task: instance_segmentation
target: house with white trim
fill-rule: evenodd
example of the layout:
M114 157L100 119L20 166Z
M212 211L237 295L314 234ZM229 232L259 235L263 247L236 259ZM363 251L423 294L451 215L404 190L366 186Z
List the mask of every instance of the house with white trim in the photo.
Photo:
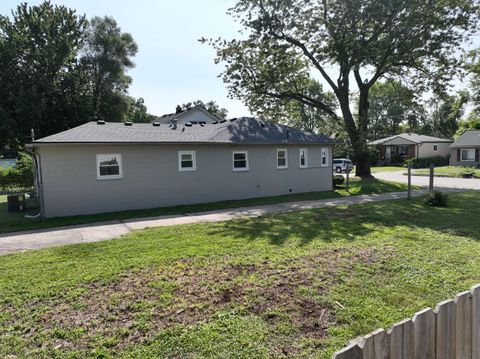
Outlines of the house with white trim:
M450 165L459 166L469 166L480 167L480 130L470 130L463 133L450 147L451 150Z

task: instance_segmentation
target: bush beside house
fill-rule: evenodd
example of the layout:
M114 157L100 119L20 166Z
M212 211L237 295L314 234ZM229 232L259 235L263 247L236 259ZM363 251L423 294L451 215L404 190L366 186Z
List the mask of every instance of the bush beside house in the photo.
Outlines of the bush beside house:
M26 153L19 153L18 161L17 159L15 166L6 168L0 168L0 189L2 190L24 188L29 188L33 187L34 183L33 166L33 161L31 156Z
M404 165L408 167L408 161L411 161L411 164L413 168L426 168L430 166L433 163L435 167L446 166L448 166L450 156L446 155L448 156L437 156L425 158L413 158L410 160L406 160Z

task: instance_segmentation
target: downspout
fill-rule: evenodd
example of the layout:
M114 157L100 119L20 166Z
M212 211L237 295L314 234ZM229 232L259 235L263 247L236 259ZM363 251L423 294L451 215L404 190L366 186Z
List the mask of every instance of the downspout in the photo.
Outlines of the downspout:
M41 167L40 154L36 152L34 147L30 148L26 147L27 152L31 155L33 160L34 166L34 183L36 191L38 198L40 209L40 214L33 216L29 216L29 218L36 218L40 217L42 220L45 219L44 207L43 194L43 186L41 172Z

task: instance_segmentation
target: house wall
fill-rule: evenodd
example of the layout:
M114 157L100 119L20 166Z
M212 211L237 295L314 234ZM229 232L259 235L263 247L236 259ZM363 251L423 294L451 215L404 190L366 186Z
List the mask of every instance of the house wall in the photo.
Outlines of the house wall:
M476 167L480 167L480 146L478 147L466 146L462 148L468 149L469 148L475 148L476 150L476 161L461 161L460 158L461 158L459 154L460 148L456 148L450 149L450 165L455 166L464 166L468 167L472 166Z
M451 153L450 152L450 148L451 142L437 143L426 143L426 142L419 145L418 146L418 158L427 158L437 156L446 156ZM433 150L434 145L438 146L437 152Z
M243 146L209 145L200 146L186 145L125 145L121 146L101 145L58 145L38 147L41 160L45 217L53 217L86 214L209 202L315 191L327 191L332 189L332 148L327 146ZM98 180L96 170L96 154L122 154L123 179ZM178 151L189 151L196 150L197 171L178 171ZM239 172L232 171L232 154L234 150L247 150L249 154L249 171ZM276 168L276 148L287 148L289 168L280 170ZM308 168L299 168L299 148L308 148ZM320 167L322 147L328 147L328 167Z

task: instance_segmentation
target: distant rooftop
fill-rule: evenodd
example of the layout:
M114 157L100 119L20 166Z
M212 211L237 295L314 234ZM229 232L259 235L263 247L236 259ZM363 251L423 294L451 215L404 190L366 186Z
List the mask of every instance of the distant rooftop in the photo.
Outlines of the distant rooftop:
M480 130L470 130L463 133L450 147L454 148L457 147L473 147L471 146L479 147L480 145Z
M402 134L395 135L374 141L368 143L371 145L378 145L386 143L395 139L399 138L415 143L425 143L454 142L448 139L430 136L411 133L400 133Z
M130 124L106 122L89 122L80 126L34 141L31 145L54 144L121 144L125 143L138 144L142 143L157 144L189 143L206 144L338 144L338 141L323 135L307 134L295 128L249 117L243 117L238 119L224 120L209 124L194 124L188 123L175 126L170 123L136 123Z

